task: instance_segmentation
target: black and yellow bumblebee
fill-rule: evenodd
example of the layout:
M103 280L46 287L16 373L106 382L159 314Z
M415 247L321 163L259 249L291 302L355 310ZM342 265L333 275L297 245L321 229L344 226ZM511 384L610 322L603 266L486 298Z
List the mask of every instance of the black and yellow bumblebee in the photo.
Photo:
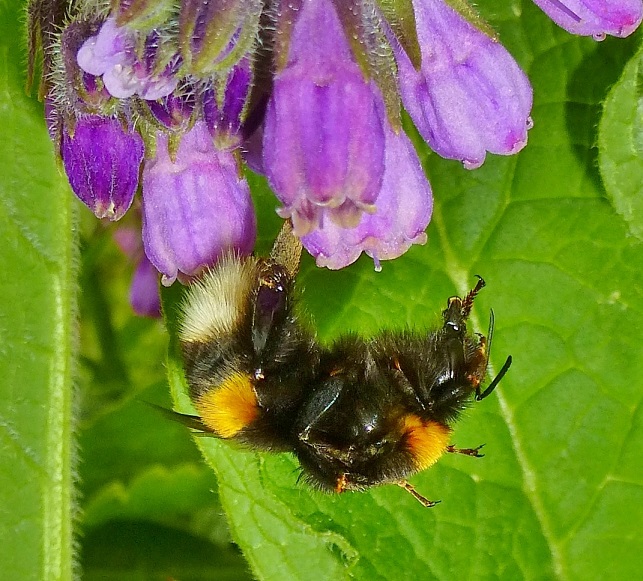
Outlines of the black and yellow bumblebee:
M401 485L426 506L434 506L407 482L408 477L433 465L445 451L480 456L479 448L459 449L450 445L453 424L471 399L482 400L491 393L511 365L511 356L488 387L482 390L487 370L493 322L487 337L469 332L466 325L476 294L485 285L481 277L465 298L451 297L443 314L443 326L430 332L384 331L368 339L349 333L328 346L321 345L299 311L296 279L302 246L286 223L267 258L226 256L191 286L181 306L179 336L190 395L199 416L183 416L183 422L202 433L245 443L254 449L293 453L301 465L303 476L313 487L338 493L391 483Z

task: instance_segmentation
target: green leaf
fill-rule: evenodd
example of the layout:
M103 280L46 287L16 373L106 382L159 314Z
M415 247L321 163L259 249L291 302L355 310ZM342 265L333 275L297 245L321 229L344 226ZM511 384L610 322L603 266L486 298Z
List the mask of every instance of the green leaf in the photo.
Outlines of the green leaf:
M0 560L4 574L14 579L69 579L72 575L72 522L74 511L72 412L72 354L76 291L75 223L72 197L55 164L52 145L43 122L42 105L25 94L25 31L19 21L19 2L4 2L0 10L0 110L2 114L2 136L0 150L3 167L0 182L0 230L3 239L0 254L3 271L0 283L0 444Z
M599 130L599 166L607 193L615 209L628 224L632 234L643 240L643 49L629 61L620 78L610 92L605 102Z
M435 211L426 247L416 247L377 274L366 257L339 273L320 270L305 256L300 277L304 305L313 315L321 338L328 341L349 330L370 334L381 328L429 328L437 323L448 296L466 293L481 273L489 284L477 300L471 320L476 331L486 332L490 307L496 312L496 326L491 362L496 371L510 353L515 363L493 396L471 407L456 428L453 443L464 448L486 443L484 459L449 456L412 480L419 492L443 504L427 510L396 486L383 487L364 493L324 495L298 483L298 466L291 455L258 454L221 441L199 438L197 443L219 478L219 491L235 537L258 578L309 579L389 579L396 578L447 579L636 579L643 542L638 527L643 518L643 476L640 469L643 427L639 370L643 364L639 330L643 328L642 245L627 234L627 225L607 204L596 165L596 130L602 102L640 39L596 41L572 37L556 27L531 3L513 3L523 8L522 14L508 6L483 12L531 77L536 92L529 146L517 157L490 157L481 169L469 172L420 148L435 194ZM260 179L252 179L260 210L261 248L265 250L278 229L263 216L272 215L275 203ZM175 343L171 344L168 367L177 410L192 413ZM165 295L170 330L175 324L176 289Z
M187 432L183 426L175 422L166 421L160 412L144 402L153 402L166 408L171 407L167 395L167 384L163 382L140 394L137 399L124 402L97 418L89 425L83 424L79 439L79 444L86 459L79 469L82 497L91 503L94 495L100 491L105 484L111 485L112 481L129 482L153 466L162 465L169 468L199 459L198 453ZM161 398L157 395L163 391L167 397ZM89 509L85 505L84 513Z
M172 526L180 527L186 525L186 517L192 514L208 510L217 504L213 491L217 488L213 473L201 464L182 464L172 471L161 465L155 465L140 472L126 487L121 481L115 481L100 491L86 506L84 512L83 525L85 529L93 528L113 520L133 520L144 519Z
M91 531L84 539L82 551L83 562L89 564L84 571L83 579L87 581L166 581L171 578L183 581L244 581L250 579L247 568L236 551L230 548L224 550L201 538L179 530L153 523L137 521L111 522Z

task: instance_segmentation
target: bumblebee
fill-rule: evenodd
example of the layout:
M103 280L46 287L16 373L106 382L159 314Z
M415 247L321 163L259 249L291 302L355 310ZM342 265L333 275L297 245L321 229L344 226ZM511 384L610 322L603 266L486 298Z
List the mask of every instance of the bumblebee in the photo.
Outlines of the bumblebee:
M179 337L189 391L198 416L182 416L183 421L198 432L243 443L255 449L295 454L306 480L315 488L338 493L391 483L401 485L427 507L436 504L419 495L406 479L432 465L446 452L480 456L479 448L461 450L450 445L452 426L471 399L482 400L492 392L512 364L510 356L494 380L484 389L493 324L492 314L488 338L470 333L466 325L475 297L485 284L482 277L464 298L451 297L443 314L443 324L439 329L425 333L410 331L385 331L370 339L347 334L329 346L321 345L299 313L295 282L302 247L286 222L267 258L227 256L190 287L181 306Z

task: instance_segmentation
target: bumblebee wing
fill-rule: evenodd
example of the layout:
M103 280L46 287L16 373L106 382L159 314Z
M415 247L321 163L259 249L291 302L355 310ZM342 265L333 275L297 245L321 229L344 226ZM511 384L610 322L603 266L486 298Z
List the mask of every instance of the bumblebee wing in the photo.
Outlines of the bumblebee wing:
M210 434L211 430L204 424L199 416L184 414L170 410L153 403L144 401L145 404L153 408L168 419L179 423L197 432L204 434Z

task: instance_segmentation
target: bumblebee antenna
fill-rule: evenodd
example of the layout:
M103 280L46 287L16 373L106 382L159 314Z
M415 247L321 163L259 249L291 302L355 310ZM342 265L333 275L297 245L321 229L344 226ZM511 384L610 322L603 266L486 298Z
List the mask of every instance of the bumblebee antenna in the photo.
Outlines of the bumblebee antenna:
M480 401L488 396L496 387L505 375L509 369L512 363L512 357L510 354L507 358L503 366L487 388L482 393L476 393L476 401ZM479 388L476 390L479 392Z
M463 319L467 319L469 315L473 305L474 300L477 295L481 289L485 287L486 284L483 278L479 275L475 275L478 280L475 286L465 297L462 302L461 313Z

